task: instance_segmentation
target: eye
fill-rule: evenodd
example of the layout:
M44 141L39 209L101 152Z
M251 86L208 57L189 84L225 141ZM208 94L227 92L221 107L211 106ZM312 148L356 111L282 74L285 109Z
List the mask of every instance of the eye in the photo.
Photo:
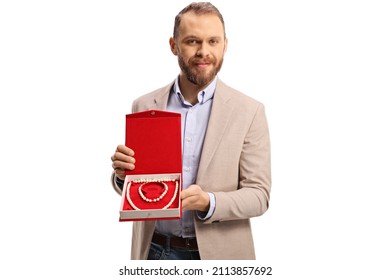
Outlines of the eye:
M199 42L195 39L189 39L188 41L187 39L187 44L190 45L195 45Z
M209 44L211 45L215 45L218 44L218 40L214 39L210 39L212 40L209 40Z

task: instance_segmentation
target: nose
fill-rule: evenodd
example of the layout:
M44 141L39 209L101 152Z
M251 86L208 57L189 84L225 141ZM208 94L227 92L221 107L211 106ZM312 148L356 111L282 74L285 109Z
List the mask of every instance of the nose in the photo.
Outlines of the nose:
M199 46L199 47L196 53L196 56L201 57L205 57L209 56L210 52L208 47L206 43L204 42L202 42Z

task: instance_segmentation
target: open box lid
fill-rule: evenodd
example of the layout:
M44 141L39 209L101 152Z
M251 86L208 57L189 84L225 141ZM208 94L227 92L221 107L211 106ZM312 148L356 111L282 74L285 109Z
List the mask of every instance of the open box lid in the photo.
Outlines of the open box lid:
M125 175L140 174L181 173L182 169L181 124L181 114L171 112L156 110L150 110L126 115L126 136L125 145L134 150L136 162L134 170L127 170Z

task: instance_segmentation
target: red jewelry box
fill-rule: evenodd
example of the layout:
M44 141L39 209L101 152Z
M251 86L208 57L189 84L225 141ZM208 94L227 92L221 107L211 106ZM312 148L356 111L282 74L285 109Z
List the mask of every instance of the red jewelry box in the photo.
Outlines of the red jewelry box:
M181 129L181 115L177 113L155 110L150 110L126 115L126 136L125 145L134 150L136 162L135 169L126 171L126 175L123 188L121 205L120 210L120 221L154 220L163 219L177 219L181 218L181 204L180 195L182 186L181 182L182 164Z

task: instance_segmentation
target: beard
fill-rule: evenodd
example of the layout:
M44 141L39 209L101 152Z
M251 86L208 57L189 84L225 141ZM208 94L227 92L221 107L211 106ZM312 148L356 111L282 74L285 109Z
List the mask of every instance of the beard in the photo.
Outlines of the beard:
M207 72L203 71L199 71L194 68L196 67L191 67L192 64L194 64L194 60L199 60L197 59L191 58L188 64L186 64L182 56L178 54L178 59L179 65L182 71L190 82L199 87L203 87L210 83L216 76L220 70L222 66L223 62L223 58L222 57L218 64L215 64L215 59L209 60L212 65L214 66L211 70Z

